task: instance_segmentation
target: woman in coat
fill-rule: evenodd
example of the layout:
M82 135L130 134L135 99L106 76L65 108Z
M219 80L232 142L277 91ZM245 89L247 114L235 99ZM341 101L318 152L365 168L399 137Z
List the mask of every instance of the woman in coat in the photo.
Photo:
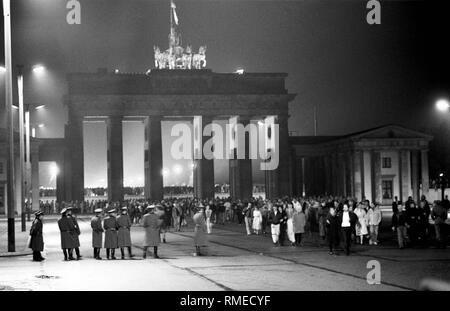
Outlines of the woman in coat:
M143 258L145 259L147 255L147 251L148 247L154 247L154 258L160 258L158 255L158 247L161 241L160 236L160 232L163 221L159 215L155 213L155 205L151 205L147 207L148 214L144 215L143 221L143 225L145 232L144 242L143 247Z
M260 210L259 206L255 206L255 208L253 211L253 216L252 227L256 235L259 235L261 231L262 227L262 214Z
M108 215L104 220L103 229L104 227L105 233L105 238L104 247L106 248L107 258L108 259L112 258L110 259L114 260L116 259L115 254L115 249L118 248L118 237L117 232L118 226L116 218L114 215L116 209L112 209L108 211Z
M39 262L44 260L46 259L42 257L41 252L42 252L44 247L43 234L43 225L42 221L43 217L43 212L39 211L35 213L35 217L36 217L32 224L30 231L30 243L29 248L31 248L33 252L33 261L37 261Z
M305 213L304 212L301 207L298 206L295 210L293 216L293 226L295 238L295 243L297 246L301 246L302 242L302 234L305 233L306 217Z
M131 243L131 235L130 230L132 223L129 216L127 212L127 207L122 207L122 214L117 217L118 231L118 247L120 248L121 252L121 259L125 259L124 249L126 246L130 258L132 258L135 256L132 254Z
M296 243L295 236L293 221L294 212L293 205L289 203L286 208L285 211L286 211L287 223L286 221L287 227L287 236L290 242L291 242L291 246L295 246L295 241Z
M206 246L206 222L204 213L203 208L198 208L197 212L194 214L193 219L195 225L194 232L194 242L196 250L195 256L201 256L200 247L202 246Z
M364 236L368 234L368 227L367 229L368 221L367 214L365 210L361 204L355 209L354 213L357 217L358 220L356 226L356 235L361 238L360 239L360 244L363 244Z
M102 220L100 216L101 212L102 214L102 210L102 208L95 209L95 216L91 219L92 237L92 246L94 249L94 258L98 260L101 260L100 254L100 250L102 247L103 237L103 233L104 231L102 225Z

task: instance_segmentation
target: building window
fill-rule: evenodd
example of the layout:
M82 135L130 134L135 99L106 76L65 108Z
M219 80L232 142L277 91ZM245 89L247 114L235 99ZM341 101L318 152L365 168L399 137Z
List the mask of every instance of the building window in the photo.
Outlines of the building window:
M3 162L0 162L0 175L5 173L2 171L4 170L3 167Z
M385 168L390 168L392 167L391 158L389 157L383 157L382 160L382 167Z
M383 180L382 183L382 187L383 199L392 199L393 197L393 181L391 180Z

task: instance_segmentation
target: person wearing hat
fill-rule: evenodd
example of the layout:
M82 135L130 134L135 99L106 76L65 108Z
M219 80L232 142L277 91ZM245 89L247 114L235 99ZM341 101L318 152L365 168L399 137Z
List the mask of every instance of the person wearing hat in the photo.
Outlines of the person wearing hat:
M153 247L154 251L154 258L159 258L158 253L158 246L161 241L160 234L160 229L163 222L159 215L155 213L155 205L151 205L147 207L148 214L144 215L143 221L143 225L145 232L144 242L143 247L143 258L145 259L147 255L147 251L148 247Z
M42 252L44 247L43 234L43 225L42 221L43 217L43 212L39 211L35 213L35 219L32 224L30 231L30 239L29 248L31 248L33 252L33 261L37 261L39 262L44 260L46 259L42 257L41 252Z
M91 219L92 237L92 245L94 249L94 258L98 260L99 260L103 259L100 257L100 251L102 247L103 234L104 230L102 226L102 221L101 216L102 210L103 209L99 208L94 210L95 216Z
M127 211L127 207L122 207L122 210L121 215L117 216L118 234L118 247L120 248L121 252L121 259L125 259L124 248L127 247L130 259L134 257L132 253L131 242L131 236L130 229L132 224L129 216Z
M196 250L195 254L193 255L197 256L201 256L200 247L202 246L206 246L206 232L207 230L206 225L206 221L203 208L199 207L193 217L194 225L195 223L194 234L194 242Z
M82 257L79 249L80 245L79 236L81 233L80 229L75 216L73 214L72 216L73 209L72 207L68 207L67 210L67 217L72 220L73 224L75 229L73 233L73 237L75 242L75 247L74 247L76 254L77 258L75 259L80 260ZM70 257L73 257L73 254L70 252L73 252L72 248L69 252Z
M116 217L114 216L115 210L116 209L111 209L108 211L108 215L104 220L103 227L105 231L105 239L104 246L106 249L107 258L109 261L110 257L114 261L116 259L115 254L115 249L118 248L118 237L117 232L118 226Z
M60 213L61 213L61 217L58 221L58 226L60 231L61 241L61 247L63 251L64 257L64 261L74 260L72 251L76 246L75 237L74 239L75 231L75 227L72 219L67 217L67 208L63 208Z

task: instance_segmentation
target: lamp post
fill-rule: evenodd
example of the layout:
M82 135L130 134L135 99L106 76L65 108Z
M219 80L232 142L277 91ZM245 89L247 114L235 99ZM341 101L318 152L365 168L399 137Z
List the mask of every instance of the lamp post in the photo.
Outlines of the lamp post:
M5 65L5 109L7 129L7 210L7 214L8 220L7 224L8 228L8 252L15 252L15 225L14 192L14 150L13 127L12 107L13 103L12 92L12 72L11 49L11 29L10 6L10 0L3 0L4 28Z

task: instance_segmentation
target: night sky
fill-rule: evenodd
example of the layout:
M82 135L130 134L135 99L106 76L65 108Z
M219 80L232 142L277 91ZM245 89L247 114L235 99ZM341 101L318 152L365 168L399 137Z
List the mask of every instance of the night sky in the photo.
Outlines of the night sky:
M391 123L429 132L450 125L449 115L438 114L433 106L436 99L443 96L450 96L449 9L448 1L382 1L381 25L367 25L366 20L366 0L348 1L301 1L175 0L184 45L191 44L196 51L200 45L207 44L207 67L217 72L233 72L240 67L249 72L288 72L287 88L298 95L290 107L290 130L302 135L313 135L313 106L318 108L318 135L341 135ZM46 104L46 108L36 113L33 122L46 124L38 133L39 137L63 137L63 128L67 118L62 99L66 92L65 75L70 72L93 72L102 67L123 72L144 72L153 66L153 44L166 50L169 30L169 0L80 0L82 7L81 25L66 24L66 0L12 0L13 34L13 64L45 64L47 71L43 77L26 76L25 102ZM86 186L106 186L106 130L103 124L94 123L85 126L85 170ZM124 123L124 149L125 185L143 184L143 125L138 123ZM216 161L216 183L226 182L228 177L226 161ZM182 162L186 172L176 178L167 178L165 185L189 183L188 162ZM172 167L174 163L168 156L170 138L165 137L164 166ZM0 103L4 107L4 88L0 88ZM163 124L165 136L169 136L170 124ZM263 182L262 173L255 176L255 182ZM48 184L48 176L43 178L43 185ZM3 46L1 52L0 64L3 59ZM1 86L5 80L0 76Z

